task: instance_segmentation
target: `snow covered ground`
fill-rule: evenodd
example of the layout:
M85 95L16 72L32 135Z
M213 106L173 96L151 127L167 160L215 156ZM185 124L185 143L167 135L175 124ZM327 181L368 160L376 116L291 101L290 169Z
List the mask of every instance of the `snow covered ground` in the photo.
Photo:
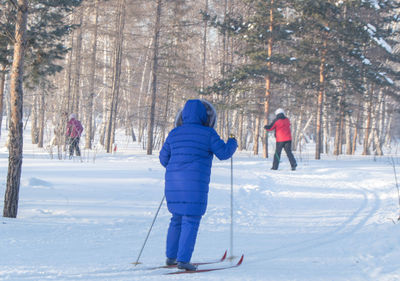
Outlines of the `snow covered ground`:
M233 254L238 256L243 253L245 257L242 266L233 269L190 275L163 276L171 269L145 270L147 266L156 266L164 263L165 237L170 216L164 203L140 260L144 264L136 266L129 264L136 260L156 211L163 196L163 183L164 169L158 162L158 152L148 157L138 146L127 141L119 146L117 153L112 155L98 152L94 161L92 153L83 157L84 161L51 159L49 153L30 145L27 139L25 146L18 219L0 218L0 280L241 280L308 280L400 280L400 243L399 202L390 155L379 158L356 156L324 157L314 161L312 147L305 153L294 152L299 164L297 171L291 171L284 153L279 171L270 171L271 159L264 159L247 152L236 153L233 160L234 174L234 233ZM231 162L214 160L208 210L201 223L193 261L202 261L219 258L230 245L230 176ZM2 211L8 163L8 152L4 147L5 131L0 142L0 207ZM393 157L400 175L400 155L393 153Z

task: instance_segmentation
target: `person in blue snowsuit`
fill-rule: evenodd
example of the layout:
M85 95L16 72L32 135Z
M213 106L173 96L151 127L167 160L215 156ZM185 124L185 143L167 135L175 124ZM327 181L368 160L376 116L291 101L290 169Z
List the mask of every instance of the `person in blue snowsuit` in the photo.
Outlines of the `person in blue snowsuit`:
M161 164L166 168L165 179L165 193L168 209L172 215L168 230L166 247L167 265L177 264L178 268L188 270L197 270L196 266L190 263L195 244L200 221L206 211L212 162L214 153L220 161L228 159L235 153L237 146L237 142L233 136L225 143L213 128L216 118L216 112L211 104L203 100L188 100L183 109L178 115L175 123L176 127L170 131L160 152L159 157Z

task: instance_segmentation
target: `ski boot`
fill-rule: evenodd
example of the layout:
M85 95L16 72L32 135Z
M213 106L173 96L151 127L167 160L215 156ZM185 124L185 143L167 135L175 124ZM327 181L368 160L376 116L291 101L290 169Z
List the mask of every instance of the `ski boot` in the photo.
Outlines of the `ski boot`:
M177 265L177 262L175 258L167 258L166 261L166 265L168 266L172 266Z
M195 271L197 270L197 266L192 264L189 262L178 262L177 264L177 268L179 269L183 269L187 271Z

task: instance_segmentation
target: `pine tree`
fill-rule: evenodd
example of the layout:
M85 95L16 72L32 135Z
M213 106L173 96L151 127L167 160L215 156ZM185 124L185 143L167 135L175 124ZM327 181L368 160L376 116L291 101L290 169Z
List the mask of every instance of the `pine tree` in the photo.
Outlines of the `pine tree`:
M9 156L9 161L7 179L7 185L5 195L3 214L4 217L17 218L19 195L19 189L22 165L23 145L23 124L22 120L23 106L23 91L22 84L24 72L24 62L28 9L28 0L19 0L14 6L17 11L15 25L15 42L14 47L13 62L11 70L10 95L11 103L10 133Z
M10 87L11 105L9 159L9 163L3 216L15 218L17 216L19 195L19 188L22 165L23 143L22 119L23 107L23 82L29 86L34 86L41 85L41 80L47 76L56 72L61 69L55 62L66 51L61 41L61 37L69 32L70 25L65 25L63 21L63 13L80 4L78 0L64 1L36 1L18 0L18 3L12 2L14 6L10 12L11 17L10 25L15 27L15 32L8 35L7 48L13 49L13 57ZM30 11L30 15L34 20L28 20L28 11ZM10 30L2 28L2 35ZM24 73L29 73L28 77L24 79Z
M246 0L244 2L246 6L246 15L227 15L223 22L219 22L215 16L212 24L220 29L221 32L227 32L232 36L241 40L242 46L239 52L241 56L246 58L245 62L240 65L235 67L222 79L205 91L209 92L233 92L242 87L242 89L246 88L245 84L249 84L249 81L255 81L256 88L262 87L264 90L264 95L258 97L256 103L262 102L264 106L263 114L264 118L264 125L268 123L270 101L272 93L272 85L280 83L288 79L288 66L292 64L291 57L291 47L290 40L292 32L289 16L285 14L288 1L278 1ZM268 149L267 134L264 137L263 157L268 157Z
M389 80L384 78L383 73L394 73L385 67L385 60L382 56L372 64L371 49L379 48L382 54L383 44L376 44L378 40L371 35L371 31L368 30L372 19L378 22L384 22L382 15L382 10L378 10L370 3L366 1L344 1L338 2L321 0L296 2L296 9L301 16L297 18L299 27L296 36L300 37L297 47L297 62L302 74L312 79L311 85L318 86L317 100L316 139L316 159L320 159L320 155L322 151L322 106L327 103L338 105L330 108L335 112L323 112L326 116L330 113L336 117L335 122L342 122L345 114L351 112L349 108L354 105L351 100L363 98L371 89L367 84L379 87L383 85L390 86ZM338 125L336 142L337 154L341 147L341 137L343 126ZM302 81L304 88L311 84L309 80ZM316 68L319 63L319 72ZM328 134L325 138L329 138Z
M8 1L2 0L0 3L0 136L1 138L1 133L3 113L4 91L6 76L10 68L11 64L12 51L10 47L10 43L12 40L12 36L15 28L12 22L13 17L15 17L15 13L13 13L12 4Z

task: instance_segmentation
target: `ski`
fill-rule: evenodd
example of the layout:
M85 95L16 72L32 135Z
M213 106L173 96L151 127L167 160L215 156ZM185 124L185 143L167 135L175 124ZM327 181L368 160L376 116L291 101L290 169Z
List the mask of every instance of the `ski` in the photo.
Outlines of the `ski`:
M233 268L240 266L242 264L244 257L244 255L242 255L240 259L236 264L228 266L219 267L204 269L198 269L194 271L184 271L186 270L176 271L163 274L166 275L185 274L190 274L208 272L222 270Z
M224 261L226 261L225 260L227 256L227 250L226 250L221 258L217 260L202 262L196 262L191 264L198 266L199 265L204 265L220 263ZM177 265L164 265L162 266L158 266L146 268L144 269L151 270L161 269L168 268L177 268Z

